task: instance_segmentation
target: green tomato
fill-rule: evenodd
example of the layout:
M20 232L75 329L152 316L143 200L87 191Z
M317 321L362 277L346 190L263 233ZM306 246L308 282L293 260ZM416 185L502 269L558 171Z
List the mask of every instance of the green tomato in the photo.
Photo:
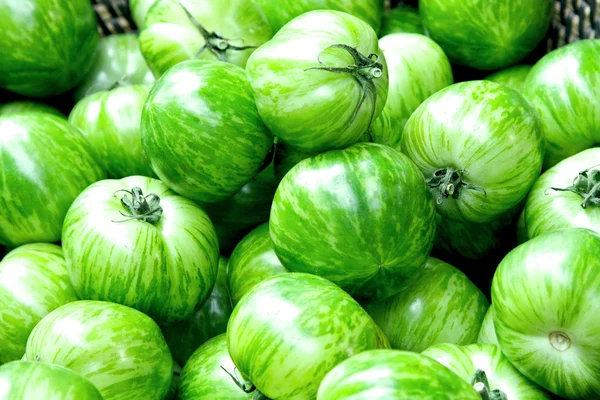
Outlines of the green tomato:
M88 187L73 203L65 219L62 241L70 277L78 297L82 299L109 301L133 307L149 315L163 326L191 318L196 306L208 297L216 280L218 261L218 244L215 231L207 215L193 202L170 191L161 181L143 177L130 177L120 180L103 180Z
M553 0L490 0L483 3L479 0L420 0L419 5L420 15L428 35L442 47L452 62L482 70L499 69L516 63L528 55L545 36L552 18L554 4Z
M542 125L546 140L546 155L543 168L548 169L562 160L583 150L600 144L600 104L597 100L600 96L600 39L579 41L560 48L546 55L534 65L523 87L523 93L540 115Z
M205 202L217 202L229 198L241 189L258 171L272 147L273 138L261 120L243 69L234 65L217 61L194 60L180 63L159 79L150 93L142 113L142 145L151 162L153 169L163 182L178 193L194 200Z
M92 69L78 86L74 93L74 97L77 102L84 97L94 93L113 89L116 85L141 84L152 84L155 80L154 76L149 69L141 52L137 35L132 33L125 34L114 34L101 39L96 52L94 65Z
M214 287L210 295L202 305L193 315L191 318L180 323L166 327L162 327L162 331L174 358L178 362L184 365L195 350L201 345L210 339L218 335L226 332L228 321L233 309L227 286L227 271L228 259L224 257L220 257L218 267L218 272Z
M487 311L480 329L477 340L477 343L484 344L491 344L499 346L499 344L496 336L495 329L493 321L494 317L493 305L490 305Z
M198 348L192 355L182 370L180 387L178 396L178 400L194 400L199 399L222 400L250 400L254 395L246 392L235 383L234 378L242 383L246 380L241 377L229 355L226 334L221 334L211 339Z
M375 33L369 25L356 17L339 11L321 10L306 13L292 20L269 41L256 50L248 60L247 73L260 115L273 134L282 142L299 150L317 152L335 148L342 148L357 142L373 121L379 116L386 102L388 85L388 70Z
M439 46L432 40L424 35L408 33L396 33L381 38L379 43L387 62L389 73L389 87L387 101L381 114L374 122L371 128L373 138L375 142L399 149L402 132L407 121L420 104L433 94L453 83L452 69L447 57Z
M492 298L494 310L493 322L498 341L503 352L510 361L521 373L541 386L562 397L569 398L600 398L600 274L600 234L583 228L570 228L551 232L534 238L512 250L501 262L495 274L492 287Z
M463 346L445 343L436 345L425 350L422 354L432 358L452 371L466 382L473 385L477 382L483 383L487 393L491 396L493 391L500 391L506 395L506 399L515 400L541 400L550 398L547 393L520 373L501 352L500 347L489 344L474 344Z
M229 261L227 279L233 305L235 306L246 293L253 287L263 281L273 276L289 272L280 262L274 250L269 231L269 223L264 223L250 232L247 236L245 236L235 248Z
M227 337L229 353L238 370L265 396L275 399L305 399L314 398L322 378L336 365L345 359L362 351L389 346L374 322L358 303L336 285L325 279L314 275L299 273L290 273L275 276L253 287L240 301L235 308L228 324Z
M485 79L507 86L510 88L520 92L528 75L532 68L532 65L519 65L515 66L509 67L488 75Z
M382 26L379 35L380 38L395 33L410 33L425 34L425 32L418 10L409 6L398 5L397 7L385 11L383 17Z
M140 123L143 107L151 89L152 85L133 85L115 88L111 90L99 92L87 96L77 103L69 115L69 122L81 130L83 134L90 143L107 171L109 177L117 179L135 175L155 177L149 161L142 148Z
M140 46L145 58L157 79L169 69L180 62L197 58L230 62L243 68L254 49L270 39L272 32L261 11L253 1L241 0L205 0L201 2L189 0L158 0L149 8L140 37Z
M317 400L358 400L381 399L425 399L448 400L476 400L481 399L476 391L447 368L427 357L417 353L395 350L373 350L363 352L345 360L328 373L319 388Z
M46 97L63 93L74 87L83 77L91 67L94 60L93 55L98 43L98 35L95 14L91 3L87 0L25 0L21 1L1 0L0 5L0 60L0 87L29 97Z
M600 148L593 148L585 150L562 161L542 174L529 193L520 223L523 237L521 241L526 240L557 229L578 227L592 230L600 233Z
M73 200L90 184L104 178L104 172L95 160L89 144L77 129L73 127L63 118L45 113L32 113L27 115L19 114L7 116L0 116L0 244L15 247L22 244L37 242L56 242L60 240L64 217Z
M144 29L146 16L148 11L151 7L157 0L129 0L129 8L132 18L139 30Z
M437 343L471 344L475 342L489 303L481 291L458 269L440 260L430 257L424 269L420 271L411 283L400 292L384 300L367 304L365 309L380 327L395 349L419 352Z
M284 177L277 190L271 211L270 232L276 254L284 266L291 271L318 274L336 283L353 296L363 299L382 299L400 291L409 278L423 267L432 248L435 230L435 206L419 170L405 155L389 147L371 143L359 143L347 149L327 152L300 162Z
M0 105L0 116L5 115L23 114L42 113L47 113L55 115L61 117L65 118L64 114L55 108L46 104L33 101L25 100L20 101L15 101L8 103Z
M540 175L544 151L544 136L536 112L519 93L505 86L489 81L471 81L452 85L429 97L411 116L404 129L401 144L402 150L422 171L436 200L437 210L441 215L460 222L485 223L497 219L517 206Z
M105 400L120 399L158 400L167 394L171 382L173 361L167 345L158 326L151 318L140 312L125 306L113 303L97 301L76 301L59 307L40 321L33 330L28 340L25 359L61 365L72 370L92 382L99 390Z
M0 367L0 400L104 400L98 389L91 382L68 369L57 365L26 361L15 361Z
M2 314L0 321L0 364L20 359L24 353L28 336L39 321L50 312L62 305L77 300L74 290L70 282L62 249L58 245L38 243L24 245L8 253L0 263L0 307Z

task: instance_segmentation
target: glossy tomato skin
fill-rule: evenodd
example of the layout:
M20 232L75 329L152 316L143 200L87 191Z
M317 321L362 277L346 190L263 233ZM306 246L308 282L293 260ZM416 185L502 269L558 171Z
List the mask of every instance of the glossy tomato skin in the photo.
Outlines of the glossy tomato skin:
M515 367L523 374L541 386L562 397L569 398L596 398L600 396L600 316L600 234L580 227L550 232L532 239L513 250L502 260L495 274L492 287L492 299L494 310L493 322L498 341L503 352Z
M553 12L553 2L549 0L492 0L483 4L477 0L421 0L419 4L420 15L428 35L439 44L453 62L482 70L491 70L509 66L519 61L529 54L544 37L550 24Z
M509 67L488 75L485 79L507 86L512 89L521 92L521 91L529 73L533 67L530 65L517 65L515 66Z
M62 0L27 0L22 2L4 1L0 4L0 13L3 17L0 23L0 81L0 87L29 97L44 97L61 94L74 87L83 77L92 66L94 52L99 41L94 10L90 2L86 0L75 0L66 2Z
M35 242L56 242L60 240L63 221L68 208L81 191L92 183L105 177L103 170L98 164L89 144L79 131L67 123L66 119L53 115L39 112L28 115L20 114L0 117L0 244L14 247L23 244Z
M28 100L23 100L19 101L15 101L8 103L0 105L0 116L5 115L38 113L39 112L52 114L63 118L67 118L60 111L53 107L46 104L34 101Z
M464 274L454 267L440 260L430 257L425 266L408 286L398 293L381 301L367 304L365 308L374 321L381 327L393 348L403 350L419 352L437 343L471 344L475 342L489 303L483 294Z
M25 351L26 342L29 335L37 323L50 312L62 305L77 300L75 293L70 281L62 249L55 244L35 243L21 246L8 253L0 262L0 307L2 314L0 321L0 364L20 359Z
M541 172L544 149L544 137L537 114L524 97L508 87L489 81L471 81L452 85L432 95L412 114L404 129L401 144L402 151L419 167L426 179L431 180L436 171L456 171L462 178L444 193L445 184L431 188L437 203L437 211L442 215L460 222L485 223L498 218L512 209L523 199Z
M91 382L66 368L56 365L27 361L15 361L0 367L0 386L3 390L0 394L0 399L5 400L103 400L102 395Z
M523 236L522 241L559 229L580 227L592 230L600 233L600 206L592 203L583 208L584 199L582 195L573 192L552 190L551 188L563 189L571 187L580 173L600 164L600 147L585 150L562 161L547 171L537 180L528 196L521 218L520 223ZM598 192L595 197L600 196Z
M433 200L418 169L405 155L387 146L370 143L359 143L347 149L327 152L300 162L284 177L277 190L271 212L270 233L277 256L289 271L317 274L333 281L353 296L363 299L382 299L400 291L405 283L424 266L432 246L435 232Z
M96 301L78 301L61 306L43 319L34 329L28 340L25 360L42 362L60 365L70 369L86 378L96 386L105 400L118 399L153 399L161 398L167 394L171 380L173 362L167 345L157 325L151 318L140 312L120 304ZM89 368L97 365L103 368Z
M303 151L318 152L336 148L343 148L358 141L370 124L381 112L386 102L388 87L388 72L384 56L378 45L377 35L369 25L356 17L339 11L319 10L306 13L294 19L283 28L269 41L257 49L251 56L246 67L248 78L253 90L260 115L273 134L286 144ZM345 68L351 65L365 65L361 73L341 73L317 69L330 67ZM333 45L343 45L352 47L365 58L373 54L371 61L363 60L359 62L352 58L348 49L328 48ZM363 84L372 89L362 89ZM363 92L366 96L362 104Z
M247 377L261 393L270 398L301 399L314 398L322 378L337 364L352 355L366 350L378 348L389 348L389 344L374 322L358 303L336 285L325 279L314 275L299 273L289 273L273 277L253 287L236 306L228 324L227 339L230 356L241 374Z
M272 146L273 138L259 117L251 90L243 69L232 64L215 61L194 60L180 63L159 79L148 96L142 115L142 145L151 162L152 168L162 181L179 194L199 202L216 202L224 200L238 192L251 178L255 176Z
M190 318L196 306L208 297L215 283L218 263L218 244L215 231L206 213L190 200L175 194L160 181L150 178L136 176L118 180L103 180L87 188L74 202L66 216L62 242L69 272L74 287L80 299L109 301L133 307L151 316L160 324L167 325ZM136 187L140 188L144 196L153 194L159 197L162 213L156 222L132 219L120 201L131 198L129 191Z
M600 143L600 105L597 100L600 96L600 71L597 67L600 62L600 39L579 41L560 48L546 55L536 63L526 80L522 92L539 114L546 139L546 156L544 162L544 169L548 169L560 161L585 149L596 146Z
M345 360L328 373L319 388L317 400L384 399L403 399L432 398L446 400L475 400L480 398L476 391L451 371L428 357L412 352L393 350L369 350L361 353Z
M425 32L418 10L409 6L397 5L397 6L384 12L381 29L379 33L379 37L382 38L387 35L398 33L415 33L425 35Z

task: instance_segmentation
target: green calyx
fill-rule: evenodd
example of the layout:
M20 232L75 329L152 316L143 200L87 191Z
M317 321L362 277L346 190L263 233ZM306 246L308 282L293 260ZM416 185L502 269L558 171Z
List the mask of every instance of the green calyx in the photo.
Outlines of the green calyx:
M124 192L125 194L120 198L123 208L128 212L126 213L120 212L120 214L126 218L120 221L111 221L116 223L125 222L131 220L139 220L143 222L155 223L159 221L163 211L162 207L160 205L160 198L155 194L144 195L142 191L139 187L134 187L131 191L123 189L119 190L114 193L115 197L119 193Z
M597 165L580 172L574 180L573 185L566 188L556 188L554 187L548 188L557 191L567 191L575 193L579 195L584 199L581 205L584 209L590 206L600 206L600 165Z
M237 369L237 367L234 371L234 373L231 373L221 365L221 368L234 382L241 390L248 394L253 392L253 400L271 400L263 394L257 389L255 385L250 382L243 382L235 376Z
M451 168L443 168L434 171L432 177L427 180L428 187L433 192L438 205L443 203L444 199L451 197L455 199L458 199L460 191L462 188L471 190L482 191L486 197L487 193L484 188L467 183L464 180L464 176L468 174L466 170L458 170Z
M482 400L507 400L508 398L505 393L498 389L490 390L490 386L485 371L477 369L471 381L471 384L473 387L480 395Z
M383 66L379 61L379 54L372 53L367 56L360 53L356 48L343 44L335 44L326 48L318 57L318 61L321 67L312 67L304 70L306 71L313 70L321 70L336 73L346 73L352 75L360 84L362 91L361 98L355 110L350 124L354 122L367 97L371 96L373 104L370 118L368 128L369 129L374 118L376 108L377 94L377 90L373 80L379 78L383 75ZM350 54L354 60L354 64L346 67L327 67L321 60L322 53L330 49L340 49L344 50Z

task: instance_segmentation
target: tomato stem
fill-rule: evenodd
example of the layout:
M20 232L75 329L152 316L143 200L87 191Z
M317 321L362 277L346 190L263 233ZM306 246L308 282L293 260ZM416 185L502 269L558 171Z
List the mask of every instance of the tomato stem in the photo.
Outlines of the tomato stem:
M485 371L480 369L477 369L471 381L471 384L473 387L479 394L482 400L506 400L508 399L505 393L498 389L490 390L490 386Z
M128 213L128 215L120 211L120 214L126 218L120 221L111 221L116 223L125 222L131 220L139 220L144 222L155 223L159 221L163 211L162 207L160 205L160 198L155 194L151 194L144 196L140 187L134 187L131 191L123 189L119 190L114 193L115 197L118 197L117 194L123 192L126 194L121 197L121 204Z
M600 206L600 165L596 165L585 170L579 173L577 177L573 180L573 184L566 188L560 188L552 187L548 189L558 191L567 191L575 193L579 195L584 199L581 205L584 209L590 206Z
M458 170L451 168L443 168L434 171L432 177L427 180L427 184L434 194L438 205L443 203L444 199L451 197L457 199L461 188L462 188L484 192L484 197L488 195L484 188L467 183L464 181L463 177L469 173L465 170Z
M230 372L221 365L221 369L233 380L236 385L247 394L254 393L252 398L255 400L271 400L263 394L257 389L255 385L250 382L243 382L235 376L237 370L236 366L233 373Z

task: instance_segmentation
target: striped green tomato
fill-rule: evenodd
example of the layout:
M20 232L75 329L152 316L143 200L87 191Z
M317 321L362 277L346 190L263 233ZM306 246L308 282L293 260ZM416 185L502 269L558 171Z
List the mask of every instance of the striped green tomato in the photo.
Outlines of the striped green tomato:
M328 373L319 388L317 400L357 400L380 399L425 399L448 400L476 400L481 399L476 391L447 368L427 357L417 353L395 350L373 350L363 352L345 360Z
M24 353L27 339L32 330L39 321L50 312L62 305L77 300L74 290L70 282L62 249L54 244L37 243L20 246L6 255L0 262L0 315L0 364L20 359Z
M515 66L509 67L488 75L485 79L508 86L510 88L520 92L528 75L532 68L532 65L519 65Z
M543 168L548 169L562 160L583 150L600 144L600 104L597 100L600 96L600 39L579 41L552 51L535 64L527 78L522 91L539 114L546 139L546 154Z
M433 244L435 229L435 205L419 170L405 155L387 146L370 143L359 143L347 149L327 152L300 162L284 177L277 190L271 211L270 232L276 254L284 266L291 271L317 274L329 279L357 298L370 299L382 299L400 291L407 280L424 266Z
M544 37L552 19L554 4L553 0L489 0L483 3L479 0L420 0L419 5L420 15L428 35L439 44L453 62L482 70L491 70L505 67L516 63L528 55Z
M113 303L97 301L76 301L62 306L50 313L34 328L28 340L25 359L29 361L37 361L60 365L70 369L87 379L97 387L105 400L126 399L152 400L161 399L167 394L171 382L173 361L167 345L159 328L151 318L140 312L128 307Z
M378 36L381 38L385 36L396 33L412 33L425 34L425 31L417 9L409 6L399 5L386 11L385 10L382 22L382 26Z
M159 79L148 96L142 115L142 145L150 159L153 169L163 182L178 193L194 200L205 202L217 202L229 198L241 189L258 171L272 147L273 138L259 117L251 90L243 69L232 64L216 61L194 60L180 63Z
M24 361L15 361L0 367L0 400L104 400L98 389L91 382L68 369L60 366L38 362Z
M451 67L447 57L439 46L432 40L424 35L409 33L396 33L380 39L379 44L385 56L389 73L389 87L387 100L383 111L373 124L371 128L374 141L399 149L403 129L409 118L422 102L436 92L454 83Z
M245 378L240 375L229 355L226 334L221 334L211 339L198 348L193 354L182 370L180 387L178 395L178 400L194 400L201 399L224 400L249 400L254 396L250 393L245 393L243 389L237 386L230 374L241 383L245 383Z
M538 236L512 250L501 262L493 278L492 293L494 312L493 322L498 341L503 352L515 367L523 374L541 386L562 397L569 398L600 398L600 273L600 234L580 227L555 231Z
M520 228L524 236L521 241L526 240L556 229L578 227L590 229L600 233L600 148L591 148L567 158L542 174L533 187L527 198L526 204L520 222Z
M104 172L95 159L89 144L77 129L68 124L64 118L45 113L31 113L6 116L0 116L0 244L15 247L22 244L36 242L56 242L60 240L64 217L73 200L90 184L105 177Z
M496 335L493 321L494 317L493 305L490 305L487 311L480 329L477 340L477 343L484 344L488 344L499 345Z
M142 148L140 122L143 107L152 85L132 85L119 87L105 91L97 92L84 98L77 103L69 115L69 122L74 126L78 127L91 144L107 172L109 177L117 179L135 175L155 177L149 161Z
M253 230L241 240L234 250L229 261L227 278L228 282L228 286L231 296L232 302L235 306L245 294L253 287L263 281L273 276L288 272L288 270L282 265L274 251L269 230L269 223L264 223Z
M148 10L140 36L140 46L145 58L156 77L160 77L170 68L183 61L200 58L209 60L230 62L243 68L253 50L271 38L272 32L260 9L253 1L239 0L205 0L201 2L190 0L157 0Z
M218 267L218 272L214 287L211 293L199 309L195 311L191 318L172 326L162 327L162 331L174 358L178 362L184 365L195 350L201 345L210 339L218 335L226 332L228 320L232 312L232 305L227 286L227 271L228 259L224 257L220 257Z
M92 69L78 86L74 93L74 97L77 102L84 97L97 92L113 89L116 85L141 84L152 84L155 80L154 76L147 66L146 62L141 53L137 34L131 33L124 34L113 34L101 39L96 52L94 65Z
M92 66L94 59L93 55L98 43L98 35L95 14L91 3L87 0L28 0L20 1L2 0L0 4L0 60L0 87L29 97L46 97L63 93L72 88L78 83Z
M384 55L379 47L377 35L369 25L356 17L339 11L320 10L308 12L292 20L269 41L257 49L249 59L246 69L260 115L273 134L286 144L303 151L322 151L334 148L342 148L357 142L370 125L380 114L386 102L388 87L388 73Z
M493 398L492 391L499 391L507 395L506 399L515 400L541 400L550 398L546 392L519 372L502 353L499 346L488 344L474 344L463 346L445 343L432 346L421 353L432 358L452 371L466 382L472 384L479 382L484 383L485 391Z
M27 100L22 100L20 101L15 101L7 103L0 105L0 116L5 115L38 113L39 112L53 114L65 118L65 116L60 111L53 107L43 103Z
M402 150L422 171L436 200L438 212L444 216L461 222L486 223L498 218L512 209L523 199L541 172L544 150L544 138L539 119L535 111L519 93L503 85L488 81L471 81L452 85L429 97L411 116L405 127L401 144Z
M314 275L301 273L291 273L275 276L253 287L235 307L227 328L227 338L229 353L238 370L265 396L275 399L309 399L314 398L322 378L336 365L348 357L366 350L378 348L389 348L389 344L374 322L359 304L336 285L325 279Z
M149 315L159 323L166 325L190 318L196 306L208 297L215 283L218 263L218 244L215 231L207 215L193 202L172 192L159 180L138 176L117 180L103 180L88 187L74 202L66 216L62 241L70 277L76 292L81 299L110 301L135 308Z

